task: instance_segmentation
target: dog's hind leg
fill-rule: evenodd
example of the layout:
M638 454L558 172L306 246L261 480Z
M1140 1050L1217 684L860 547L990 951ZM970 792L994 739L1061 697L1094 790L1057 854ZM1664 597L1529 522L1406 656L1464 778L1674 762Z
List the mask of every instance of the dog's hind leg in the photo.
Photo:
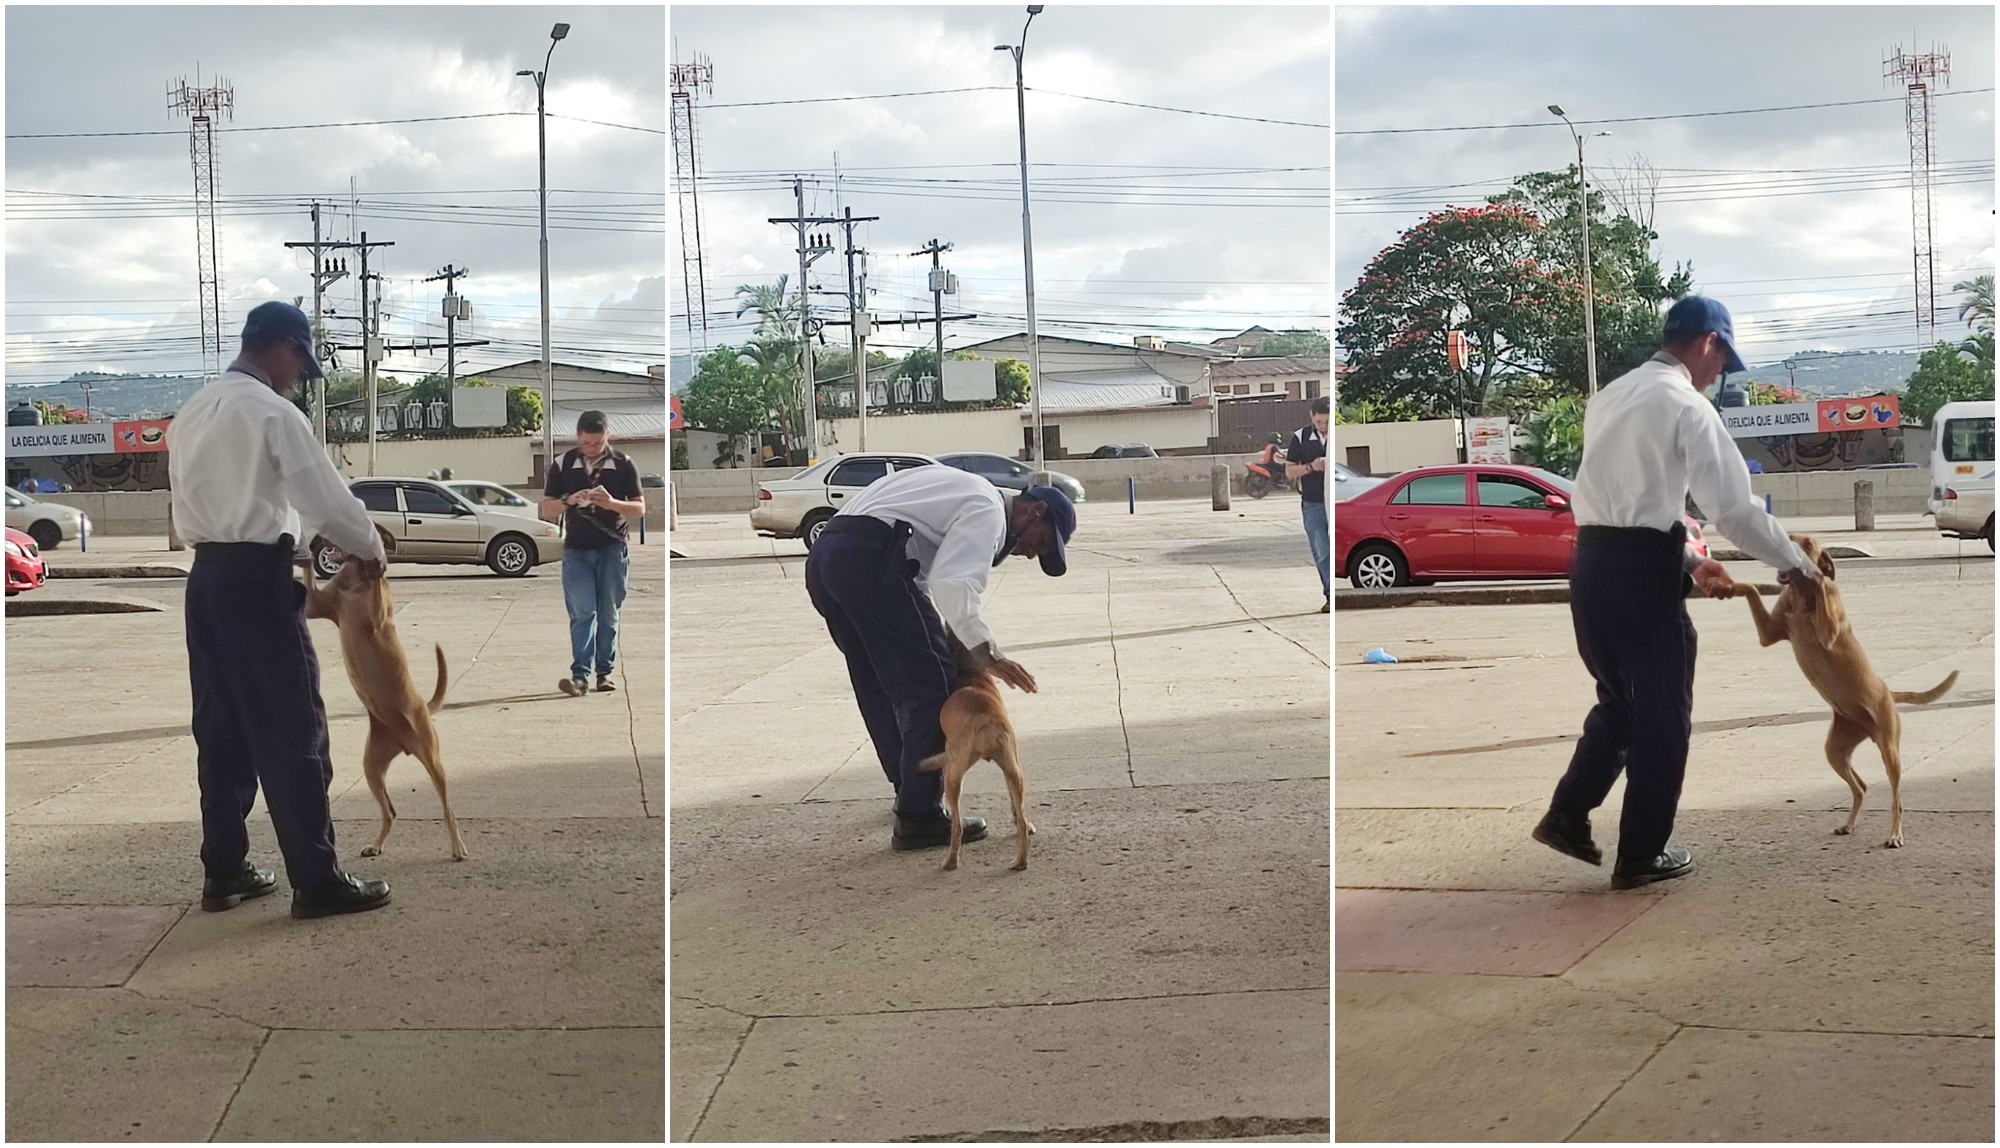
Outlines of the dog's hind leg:
M947 751L943 765L943 792L950 813L951 829L948 853L942 868L947 871L956 870L962 840L963 822L961 803L961 788L964 775L976 761L970 753L959 747L951 747Z
M1857 822L1867 787L1852 767L1851 757L1854 749L1868 737L1868 731L1860 724L1836 713L1825 743L1826 756L1834 771L1849 785L1852 796L1852 807L1847 822L1833 832L1843 835L1852 833Z
M374 843L361 851L361 856L370 857L379 855L396 819L396 813L386 787L385 778L387 767L399 752L394 739L371 718L370 728L363 752L362 770L364 778L380 806L382 821L380 832Z
M1017 839L1017 855L1013 870L1023 870L1027 867L1028 837L1034 830L1025 813L1025 778L1019 764L1016 742L1011 734L1002 732L998 739L994 759L1005 776L1009 792Z
M1900 799L1900 719L1892 704L1884 707L1885 713L1878 720L1874 737L1882 756L1892 793L1891 814L1891 833L1884 846L1888 848L1900 848L1903 844L1902 820L1903 810Z
M450 840L452 857L456 861L464 861L468 855L449 802L445 775L442 765L439 739L434 728L427 728L423 734L423 751L416 755L430 776L439 796Z

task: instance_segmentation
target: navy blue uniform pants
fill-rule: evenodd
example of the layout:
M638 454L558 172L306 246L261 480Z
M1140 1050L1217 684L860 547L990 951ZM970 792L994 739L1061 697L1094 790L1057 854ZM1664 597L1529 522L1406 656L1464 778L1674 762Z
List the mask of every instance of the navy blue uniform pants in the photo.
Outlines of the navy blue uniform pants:
M322 885L336 878L337 862L328 796L333 770L317 660L304 615L305 588L293 578L291 545L238 544L200 545L186 585L185 614L203 827L202 862L207 877L223 877L239 870L248 853L246 822L261 785L291 886Z
M1675 532L1581 528L1570 581L1572 617L1579 653L1596 683L1597 702L1587 717L1571 762L1554 795L1552 807L1580 820L1604 802L1622 768L1627 778L1617 851L1620 864L1640 864L1664 850L1672 830L1688 757L1697 639L1685 606L1686 583L1681 569L1682 535Z
M918 769L919 761L944 749L939 711L956 685L957 674L939 614L915 581L917 563L906 558L907 525L894 526L867 516L845 516L832 519L809 553L806 568L807 591L845 659L861 714L886 776L898 789L897 811L912 814L934 812L942 807L942 774Z

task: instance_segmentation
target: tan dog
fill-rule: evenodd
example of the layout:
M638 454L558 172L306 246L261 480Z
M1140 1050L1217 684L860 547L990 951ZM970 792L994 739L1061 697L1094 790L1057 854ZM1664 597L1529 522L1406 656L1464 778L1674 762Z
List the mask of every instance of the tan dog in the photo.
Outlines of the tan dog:
M352 561L323 587L315 581L310 564L306 567L307 617L332 619L339 629L346 673L370 718L362 765L364 777L382 812L382 827L374 844L362 850L362 856L378 856L397 816L384 782L387 766L402 752L417 757L429 774L440 798L454 861L468 856L448 800L438 735L431 718L442 707L448 683L447 667L441 647L436 647L437 684L428 702L417 691L393 622L393 608L386 577L365 579Z
M1903 846L1902 813L1899 788L1901 771L1899 703L1930 703L1948 691L1958 678L1956 670L1931 691L1893 692L1871 667L1850 626L1836 582L1834 561L1812 536L1791 535L1824 576L1817 584L1794 577L1768 613L1755 586L1738 583L1733 592L1748 601L1762 646L1789 639L1803 674L1835 711L1824 749L1832 768L1851 787L1852 805L1848 821L1834 832L1848 835L1854 829L1867 787L1852 767L1851 754L1862 741L1872 739L1881 753L1892 792L1892 823L1887 848Z
M946 751L920 761L920 768L927 771L942 769L944 794L951 813L951 841L943 869L956 869L963 828L960 792L964 774L980 760L992 760L1001 768L1008 787L1017 839L1017 855L1013 870L1027 868L1028 836L1036 831L1024 814L1025 780L1019 764L1015 735L995 679L975 663L963 646L948 634L948 641L959 669L958 685L942 707L940 722L946 738ZM1027 688L1033 693L1032 679Z

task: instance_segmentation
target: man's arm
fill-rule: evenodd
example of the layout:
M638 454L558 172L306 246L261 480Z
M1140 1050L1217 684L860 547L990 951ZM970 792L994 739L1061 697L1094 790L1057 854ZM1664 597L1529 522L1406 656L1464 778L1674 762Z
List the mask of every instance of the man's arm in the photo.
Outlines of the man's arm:
M949 526L926 577L925 586L945 625L968 649L977 650L994 642L994 636L981 616L980 607L995 552L1006 536L1006 516L997 504L984 501L963 513Z
M325 453L321 450L304 415L286 401L283 411L275 411L266 422L270 437L269 448L279 470L287 500L331 542L349 555L377 564L386 562L386 550L361 501L351 492Z
M616 511L625 518L643 517L647 509L636 466L627 458L618 463L615 473L621 481L621 488L614 497L609 490L604 491L606 496L598 502L598 506Z
M1313 472L1311 465L1294 463L1290 459L1302 452L1303 444L1302 437L1298 431L1294 431L1286 440L1282 454L1285 460L1285 476L1290 479L1300 478Z
M1752 491L1747 468L1718 413L1704 402L1684 407L1678 430L1689 471L1690 491L1697 505L1712 516L1726 537L1753 556L1781 571L1796 570L1817 581L1820 573L1786 534L1781 524L1763 509Z
M560 459L551 462L545 478L543 496L538 508L538 515L541 520L559 524L564 516L566 504L562 496L559 484L560 468Z

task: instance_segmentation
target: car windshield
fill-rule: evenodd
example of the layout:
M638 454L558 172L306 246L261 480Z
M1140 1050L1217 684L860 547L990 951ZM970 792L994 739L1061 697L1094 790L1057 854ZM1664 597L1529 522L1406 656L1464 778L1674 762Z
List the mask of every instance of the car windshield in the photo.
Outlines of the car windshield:
M481 483L451 484L451 489L476 506L493 506L526 507L530 505L526 499L504 488Z

